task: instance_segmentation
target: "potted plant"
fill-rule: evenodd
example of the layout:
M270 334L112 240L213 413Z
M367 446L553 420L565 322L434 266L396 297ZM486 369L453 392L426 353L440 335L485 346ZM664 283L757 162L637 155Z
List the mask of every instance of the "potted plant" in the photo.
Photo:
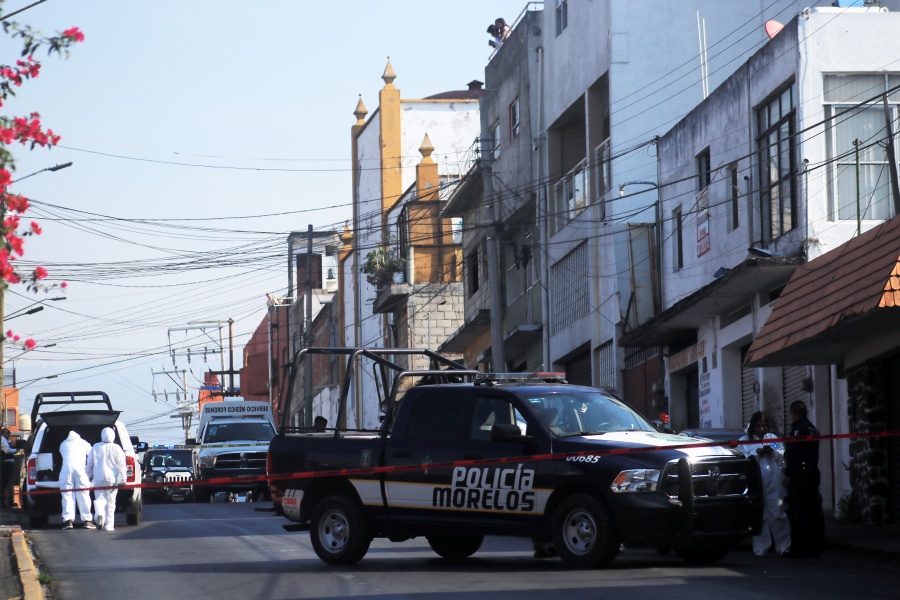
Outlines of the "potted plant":
M366 275L366 280L375 287L382 287L393 282L395 273L403 273L404 270L405 260L397 256L394 250L383 246L379 246L367 254L361 268L361 272Z

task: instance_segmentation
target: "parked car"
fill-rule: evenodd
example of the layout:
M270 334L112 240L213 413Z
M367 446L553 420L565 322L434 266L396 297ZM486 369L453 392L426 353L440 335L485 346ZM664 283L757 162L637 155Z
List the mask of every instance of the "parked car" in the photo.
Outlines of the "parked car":
M192 448L179 446L168 448L152 448L145 453L143 467L143 483L148 487L142 488L146 502L160 502L187 501L192 498L190 482L193 478L192 457Z
M115 443L122 447L126 456L126 487L117 492L116 511L125 512L128 525L137 525L142 519L142 489L127 487L139 482L139 461L136 454L146 449L147 443L140 443L137 437L130 437L123 422L119 419L120 411L113 410L108 394L102 392L89 391L85 392L60 392L37 394L32 410L33 433L25 449L27 460L24 478L20 486L20 504L26 510L31 528L45 527L51 514L61 514L61 497L59 493L59 476L62 465L62 458L59 451L60 445L72 430L92 445L101 441L101 430L109 426L115 433Z

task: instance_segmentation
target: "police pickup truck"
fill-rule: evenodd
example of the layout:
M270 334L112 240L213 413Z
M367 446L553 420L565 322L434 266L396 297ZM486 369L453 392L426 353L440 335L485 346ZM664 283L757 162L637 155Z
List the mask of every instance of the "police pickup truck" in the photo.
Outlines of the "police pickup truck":
M224 401L212 401L202 405L197 442L193 452L193 464L194 482L190 490L195 502L210 502L217 492L257 492L263 496L268 493L265 480L266 466L266 454L269 442L275 431L270 405L266 402L235 398Z
M661 432L609 390L571 385L549 374L494 376L459 370L452 382L410 386L398 401L388 402L380 432L332 431L323 433L283 430L271 440L268 459L269 483L281 501L287 530L309 530L314 550L322 561L340 566L362 560L375 536L398 542L424 535L435 553L450 560L462 560L478 551L485 535L526 536L551 549L571 568L594 568L614 560L622 545L672 550L691 563L712 563L723 557L735 545L760 529L762 510L758 464L736 451Z

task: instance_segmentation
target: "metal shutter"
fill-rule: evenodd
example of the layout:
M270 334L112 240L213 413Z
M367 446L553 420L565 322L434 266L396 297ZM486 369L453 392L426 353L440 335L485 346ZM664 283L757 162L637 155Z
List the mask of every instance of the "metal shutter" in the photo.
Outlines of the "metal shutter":
M788 434L791 423L789 407L795 401L799 400L804 401L809 409L808 393L802 389L802 381L809 376L809 371L807 366L787 366L783 368L782 380L783 378L783 395L784 399L783 416L783 425L780 433Z
M592 386L591 361L591 356L589 351L580 355L566 364L566 379L569 384Z
M751 416L757 409L757 394L755 387L757 380L757 374L755 368L743 366L750 346L748 345L741 349L741 389L742 411L742 427L746 427L749 423Z
M699 373L697 368L687 373L686 381L687 421L687 428L699 428L700 415L699 404Z

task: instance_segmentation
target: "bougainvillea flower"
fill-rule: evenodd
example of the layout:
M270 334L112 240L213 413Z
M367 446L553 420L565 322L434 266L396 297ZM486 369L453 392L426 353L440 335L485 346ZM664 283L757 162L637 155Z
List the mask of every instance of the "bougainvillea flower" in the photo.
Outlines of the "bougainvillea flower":
M24 342L24 346L26 350L32 350L36 347L36 343L34 339L29 339Z
M39 266L34 269L33 276L35 280L41 280L47 277L48 273L46 269L41 266Z
M32 232L36 235L40 235L42 233L42 229L37 222L32 221L31 224L31 228Z
M82 42L85 38L84 34L80 31L78 27L72 27L62 32L64 36L69 38L76 42Z

